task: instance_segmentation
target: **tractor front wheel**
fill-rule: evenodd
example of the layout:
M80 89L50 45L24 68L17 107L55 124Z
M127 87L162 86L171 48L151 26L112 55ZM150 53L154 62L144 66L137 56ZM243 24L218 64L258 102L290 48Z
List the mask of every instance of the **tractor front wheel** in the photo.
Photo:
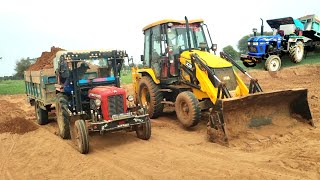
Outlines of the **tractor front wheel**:
M67 96L61 93L60 92L57 96L56 107L56 111L57 121L59 129L59 134L61 138L66 139L71 139L70 132L69 112L65 109L68 108L68 100Z
M289 55L292 62L297 63L301 62L302 58L303 60L304 50L304 46L303 42L299 41L297 41L295 45L290 47L289 50Z
M85 121L83 120L76 120L75 123L75 138L76 144L80 153L83 154L87 154L89 151L89 146L88 131L86 127Z
M143 124L137 125L136 128L136 134L139 139L147 140L150 139L151 135L151 123L149 117L146 117L146 122Z
M201 111L198 100L193 93L189 91L185 91L178 94L178 95L175 102L175 108L178 120L181 122L184 127L189 128L197 125L199 122L201 118Z
M275 55L272 55L268 57L265 63L265 69L268 71L278 71L280 69L281 65L281 60L279 56Z
M152 79L153 78L147 77L149 76L144 76L139 80L138 93L139 102L142 106L146 105L147 107L147 111L149 115L150 118L155 118L159 117L163 110L163 105L161 102L163 99L163 95L159 88L157 84L156 85Z

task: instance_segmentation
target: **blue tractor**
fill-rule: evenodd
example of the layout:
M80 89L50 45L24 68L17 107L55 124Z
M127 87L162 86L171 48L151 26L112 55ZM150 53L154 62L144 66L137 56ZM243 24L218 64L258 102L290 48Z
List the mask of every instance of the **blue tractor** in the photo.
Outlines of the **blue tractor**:
M304 46L305 42L309 41L309 38L303 36L304 24L300 20L289 17L269 20L266 21L273 30L273 36L263 36L263 22L262 20L261 32L261 36L255 36L248 38L248 54L242 54L240 58L243 62L246 67L254 67L258 63L265 61L265 69L269 71L278 71L281 66L281 55L288 54L292 62L299 63L303 59L304 51Z

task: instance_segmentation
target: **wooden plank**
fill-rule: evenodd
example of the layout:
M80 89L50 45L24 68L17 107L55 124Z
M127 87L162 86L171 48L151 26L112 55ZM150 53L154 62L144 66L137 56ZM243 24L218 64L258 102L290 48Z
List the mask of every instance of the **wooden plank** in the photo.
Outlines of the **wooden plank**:
M40 75L40 71L31 71L31 76L34 77L38 76L39 77Z
M40 76L32 76L32 82L35 83L40 84L41 83L41 79Z
M49 69L43 69L42 72L42 76L54 76L55 74L55 72L53 68Z

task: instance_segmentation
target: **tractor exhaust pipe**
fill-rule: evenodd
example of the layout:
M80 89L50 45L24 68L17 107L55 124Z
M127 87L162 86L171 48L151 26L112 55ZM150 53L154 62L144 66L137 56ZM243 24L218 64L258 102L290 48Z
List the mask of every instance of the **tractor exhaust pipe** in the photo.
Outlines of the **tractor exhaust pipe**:
M263 35L264 29L263 20L264 19L260 18L262 22L261 29L261 37Z
M190 31L189 24L187 16L185 16L186 28L187 34L187 38L189 51L191 51L191 44Z

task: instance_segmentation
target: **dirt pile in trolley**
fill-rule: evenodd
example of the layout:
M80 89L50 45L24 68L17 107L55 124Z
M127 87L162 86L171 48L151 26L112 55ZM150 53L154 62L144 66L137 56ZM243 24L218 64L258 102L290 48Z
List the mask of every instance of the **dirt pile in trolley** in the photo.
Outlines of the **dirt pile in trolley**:
M43 69L48 69L53 68L53 60L57 52L64 49L57 47L52 46L50 52L42 52L41 56L39 57L35 63L28 67L30 68L26 69L29 71L37 71Z

